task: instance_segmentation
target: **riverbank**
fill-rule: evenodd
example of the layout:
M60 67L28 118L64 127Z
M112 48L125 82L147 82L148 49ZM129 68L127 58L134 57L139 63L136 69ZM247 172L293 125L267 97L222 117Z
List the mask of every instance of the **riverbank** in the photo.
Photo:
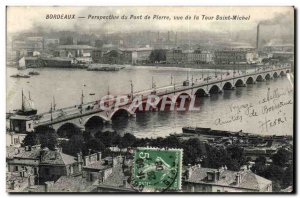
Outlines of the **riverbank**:
M162 64L158 63L156 64L151 63L147 64L143 64L140 66L146 66L163 67L174 67L185 68L202 69L212 69L231 70L238 69L243 70L247 69L246 70L255 68L256 65L250 65L246 64L240 65L224 65L206 64ZM261 67L264 65L258 65Z
M250 65L246 64L240 65L225 65L205 64L165 64L157 63L155 64L151 63L147 63L149 64L133 65L129 65L133 67L138 66L140 66L158 67L165 67L184 68L189 69L187 68L196 69L209 69L228 70L246 70L253 69L257 66L255 65ZM65 66L49 65L43 67L55 68L59 68L86 69L88 68L88 66L81 64L79 65L71 65ZM16 67L18 66L7 65L7 67ZM42 67L26 67L29 68L44 68ZM259 67L263 67L265 65L258 65Z

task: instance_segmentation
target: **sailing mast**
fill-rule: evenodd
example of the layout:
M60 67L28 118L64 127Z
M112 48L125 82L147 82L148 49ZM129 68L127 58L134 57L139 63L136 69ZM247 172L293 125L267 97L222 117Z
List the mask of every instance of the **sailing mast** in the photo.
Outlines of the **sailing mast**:
M81 100L81 105L80 112L82 115L83 109L83 100L84 96L83 91L82 89Z
M55 97L53 95L53 110L57 109L56 108Z
M23 89L22 90L22 108L21 108L23 112L25 109L24 102L24 98Z

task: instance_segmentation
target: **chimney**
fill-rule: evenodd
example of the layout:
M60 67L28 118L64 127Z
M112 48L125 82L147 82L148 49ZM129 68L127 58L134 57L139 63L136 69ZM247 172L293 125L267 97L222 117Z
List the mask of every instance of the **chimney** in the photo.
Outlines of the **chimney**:
M30 151L31 150L31 146L25 146L25 151Z
M20 173L20 177L23 177L21 178L25 177L25 170L21 170Z
M53 181L48 181L46 182L45 183L45 192L51 192L51 189L54 183Z
M89 156L85 156L84 159L84 166L87 166L89 163Z
M128 188L127 181L124 177L123 182L123 187L127 188L127 186Z
M42 161L48 150L48 148L45 148L41 150L40 153L40 161Z
M257 27L257 31L256 44L256 48L258 51L259 47L259 40L260 28L260 24L258 24Z
M15 188L15 180L11 181L10 185L11 183L10 188L12 190L16 189Z
M236 184L240 184L241 180L241 178L240 173L237 173L236 176L235 181L236 179Z
M101 161L102 155L101 151L100 153L99 151L97 154L97 160L100 161Z
M55 159L58 159L58 157L60 153L61 152L59 148L55 148Z
M77 153L77 160L78 162L82 162L82 154L81 153Z
M186 171L186 179L189 180L190 179L192 175L192 171L193 171L191 166L190 165L189 163L188 169Z

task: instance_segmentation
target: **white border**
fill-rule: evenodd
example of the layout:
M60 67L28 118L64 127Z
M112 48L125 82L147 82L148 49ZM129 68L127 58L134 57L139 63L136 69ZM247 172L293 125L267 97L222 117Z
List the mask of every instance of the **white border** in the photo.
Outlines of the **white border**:
M0 109L1 143L0 142L1 148L0 179L0 187L1 197L9 197L5 190L5 174L6 170L5 163L5 144L6 144L4 136L5 136L5 101L6 97L5 78L5 33L6 35L5 26L6 17L5 15L6 5L14 5L27 6L32 5L49 6L53 5L70 6L85 6L89 5L106 6L132 6L153 5L163 6L168 5L181 6L179 5L192 6L250 6L248 5L257 6L285 6L294 5L298 9L297 26L299 25L299 17L300 1L292 0L274 0L270 1L264 0L239 1L235 0L207 0L203 1L171 0L144 0L146 1L134 0L128 1L116 0L102 1L104 2L89 0L52 0L49 2L38 0L2 0L0 3L1 7L0 12L0 29L2 33L0 37L1 50L0 55L0 88L1 92L0 103ZM96 195L79 195L78 197L83 197L94 196ZM271 195L255 195L255 197L262 197L269 196ZM113 197L110 195L97 195L96 196L107 197ZM175 195L156 195L160 197L173 196ZM298 165L299 163L299 150L297 149L297 153ZM280 196L281 197L287 195L279 195L273 194L272 197ZM298 133L296 143L300 143ZM28 195L18 195L18 197L28 197ZM300 91L299 85L298 84L296 93ZM299 180L297 183L297 189L299 192ZM299 69L297 69L297 75L299 79ZM209 195L209 197L215 197L218 195ZM299 40L298 37L296 46L298 46ZM35 197L41 197L45 195L38 195ZM298 173L297 178L299 178L299 170L296 172ZM299 51L297 51L297 57L299 57ZM207 195L195 195L203 197ZM294 122L298 123L299 118ZM72 195L63 195L66 196L74 196ZM252 196L250 195L241 195L244 196ZM54 196L61 196L59 195L51 195ZM227 196L223 194L220 196ZM239 194L235 196L242 196ZM299 97L297 102L299 103ZM298 144L296 148L299 148ZM118 194L113 196L119 196ZM182 194L177 196L183 196Z

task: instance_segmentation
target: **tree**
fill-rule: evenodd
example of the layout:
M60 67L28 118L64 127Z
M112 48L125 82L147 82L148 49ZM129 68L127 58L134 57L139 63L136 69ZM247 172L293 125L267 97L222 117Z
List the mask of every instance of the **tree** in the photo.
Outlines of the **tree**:
M162 140L162 144L166 146L166 147L173 148L180 148L182 147L180 142L178 138L175 136L169 136L167 137Z
M219 168L225 165L227 165L227 164L225 163L229 161L227 151L223 148L218 148L213 146L207 145L206 148L207 152L205 160L203 165L206 167L215 168ZM228 168L229 170L229 167L227 166Z
M67 142L62 145L63 151L63 152L68 154L71 155L75 156L78 154L76 153L83 152L85 154L87 154L87 148L86 150L84 139L82 135L73 135L68 142Z
M150 62L154 63L157 62L166 61L166 51L162 49L154 49L156 50L151 51L151 53L149 57L150 61Z
M55 130L49 127L43 126L36 128L35 133L31 133L27 135L23 141L23 146L31 146L35 145L40 144L42 148L46 147L50 149L51 150L55 150L55 148L57 145L57 140L58 136L55 131Z
M36 133L28 133L30 134L26 135L22 143L23 148L25 146L32 146L40 144L39 139L39 138Z
M105 150L105 145L98 139L94 139L96 138L92 139L91 139L87 141L85 147L88 149L92 149L90 150L96 151L96 152Z
M244 156L243 150L244 149L236 145L228 147L227 146L227 151L230 159L235 160L237 161L239 166L241 166L245 164L246 162L246 160Z
M126 133L121 139L120 137L119 145L117 145L121 148L127 148L133 145L136 141L136 137L133 135L129 133Z
M256 157L255 164L259 164L264 165L266 164L266 157L262 156L259 156L257 159Z
M99 132L95 134L95 137L101 141L106 147L109 147L113 145L119 145L120 139L121 139L120 135L115 132L111 132L108 131L104 132Z
M281 167L285 166L285 165L291 157L291 152L285 149L281 148L279 149L278 149L276 153L271 157L274 165L283 166Z
M200 163L201 160L203 156L204 151L203 151L201 142L200 141L198 138L192 138L182 143L183 151L184 149L184 154L183 159L184 157L184 162L186 165L191 164L195 164Z
M42 133L38 134L39 140L42 148L46 147L50 149L51 150L55 150L55 149L57 145L57 141L58 135L54 132L45 132L47 133Z
M282 179L282 187L285 188L289 187L289 186L293 185L294 174L293 169L293 164L292 164L288 166L285 171L284 175L285 175Z

